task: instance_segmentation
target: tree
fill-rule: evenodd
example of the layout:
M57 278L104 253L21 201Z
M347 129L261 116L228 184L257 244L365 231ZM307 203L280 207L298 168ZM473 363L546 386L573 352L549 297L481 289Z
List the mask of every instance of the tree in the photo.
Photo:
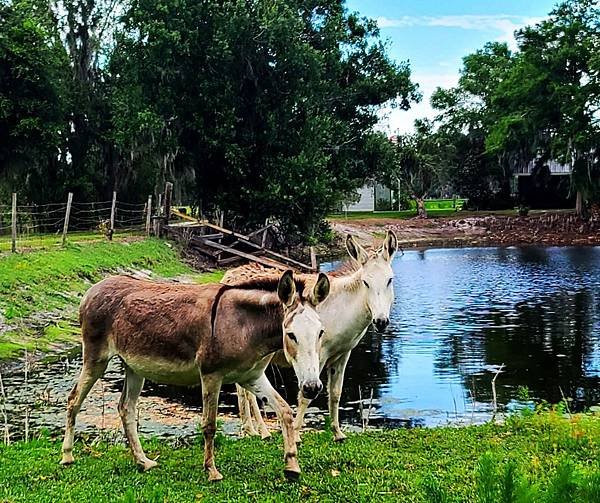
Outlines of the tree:
M396 140L396 163L392 171L387 174L388 183L395 179L399 181L401 188L415 200L418 217L427 218L427 213L424 202L426 197L443 186L447 166L446 161L453 147L444 136L433 131L433 126L430 122L417 120L415 124L415 132L411 134L399 135Z
M485 44L484 48L464 58L458 85L454 88L446 90L439 88L434 92L431 101L433 108L439 112L434 123L440 133L451 137L456 149L453 162L448 163L449 170L448 177L455 190L468 199L470 207L502 207L510 204L510 184L514 167L514 158L501 149L497 151L486 148L490 133L497 123L504 111L496 106L496 95L498 86L505 80L513 65L515 56L504 43L493 42Z
M597 115L600 105L600 79L594 69L594 59L600 44L600 10L597 6L597 1L585 0L569 0L557 6L550 14L549 18L534 26L523 29L518 34L520 54L511 74L498 90L497 105L508 112L491 133L490 146L496 149L516 140L529 147L530 158L552 159L571 164L573 189L577 192L577 214L585 215L585 203L594 193L598 175L596 146L600 137Z
M599 137L600 81L597 58L600 45L600 11L596 0L568 0L558 5L550 14L549 18L536 25L524 28L517 33L519 50L511 54L505 44L488 44L481 50L465 58L458 87L448 90L437 90L431 102L440 112L437 122L440 127L454 128L477 140L471 144L478 149L482 143L485 147L480 155L482 175L493 174L500 185L499 198L508 200L510 189L510 179L515 169L534 163L540 166L552 159L572 165L572 185L577 194L577 213L583 215L587 203L597 195L600 176L597 149ZM486 157L496 159L497 169L485 169L491 165Z
M123 200L142 201L149 191L160 192L166 180L174 181L174 199L198 205L206 216L218 210L226 212L228 224L243 230L263 223L266 217L275 217L293 237L314 236L323 217L369 178L374 179L390 159L390 147L381 134L374 131L378 109L383 103L405 109L420 96L407 63L392 62L375 22L347 11L342 0L212 0L201 2L191 0L135 1L103 0L57 0L51 12L42 0L3 0L0 43L2 97L0 103L0 168L7 180L9 171L25 181L32 199L37 202L62 198L66 190L74 191L76 200L106 199L116 189Z
M229 223L241 227L253 227L274 215L289 232L298 231L300 235L313 235L321 218L368 178L375 176L385 158L378 135L371 130L377 121L376 108L391 100L404 109L419 96L406 63L396 64L389 59L375 23L346 12L341 1L267 1L184 2L166 1L160 11L145 3L133 3L125 18L125 29L118 41L112 73L116 75L115 108L116 137L126 141L121 146L138 150L148 136L152 138L151 152L162 169L155 181L175 176L188 181L180 192L196 195L205 214L218 208L227 212Z
M24 196L42 202L56 197L56 187L60 185L63 178L61 158L65 150L65 137L67 125L67 57L59 37L56 20L45 2L34 0L25 0L12 3L0 3L0 184L7 192L18 191Z

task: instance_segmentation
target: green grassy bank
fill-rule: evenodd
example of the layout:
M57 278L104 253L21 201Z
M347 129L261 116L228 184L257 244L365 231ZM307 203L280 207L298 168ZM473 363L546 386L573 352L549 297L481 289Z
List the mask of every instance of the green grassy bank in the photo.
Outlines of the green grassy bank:
M53 346L76 340L78 333L76 322L79 301L84 292L108 273L142 269L151 271L155 276L168 277L188 275L198 282L220 280L220 273L197 274L188 266L180 261L176 250L163 241L152 239L125 242L98 242L70 245L63 249L40 250L22 254L0 254L0 324L4 325L0 338L0 360L15 357L24 349L46 351L51 350Z
M145 441L149 456L160 456L159 467L147 473L138 472L125 446L77 441L75 451L76 463L68 467L59 467L60 445L56 440L44 439L0 447L0 501L14 502L61 501L161 502L212 501L349 501L520 502L600 502L600 418L580 415L569 421L550 412L530 417L510 418L505 424L452 428L400 430L351 434L343 444L334 444L330 433L306 433L300 449L300 460L303 473L300 482L288 483L283 478L281 436L276 434L272 440L218 438L217 463L225 478L221 483L209 484L202 469L202 447L199 440L190 447L173 448L155 441Z

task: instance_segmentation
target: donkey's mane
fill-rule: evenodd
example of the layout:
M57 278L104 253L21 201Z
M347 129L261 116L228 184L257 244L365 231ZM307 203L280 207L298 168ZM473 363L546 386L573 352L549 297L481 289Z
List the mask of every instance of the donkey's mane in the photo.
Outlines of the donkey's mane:
M268 275L263 275L250 278L231 284L223 285L230 289L253 290L264 290L269 292L273 292L277 291L281 274L270 274ZM293 278L298 295L303 299L307 283L306 278L299 277L298 275L294 275Z
M266 291L270 293L276 292L279 284L280 275L270 275L252 278L233 284L223 284L217 293L213 302L211 312L211 329L213 336L215 332L215 326L216 314L218 307L220 301L225 292L232 290L259 290ZM305 300L304 295L306 288L306 280L295 276L293 277L297 293L301 300Z
M328 272L327 274L332 277L340 277L344 276L349 275L357 271L360 267L355 261L351 260L345 260L338 268L333 271Z

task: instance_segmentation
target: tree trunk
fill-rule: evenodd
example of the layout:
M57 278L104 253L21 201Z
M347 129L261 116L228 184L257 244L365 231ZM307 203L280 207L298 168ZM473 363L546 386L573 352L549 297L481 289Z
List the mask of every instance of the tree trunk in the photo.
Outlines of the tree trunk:
M583 195L581 191L577 191L576 198L576 215L580 218L584 219L587 218L587 214L585 202Z
M417 198L419 197L415 198L417 206L417 217L422 218L427 218L427 211L425 207L424 199L422 198Z

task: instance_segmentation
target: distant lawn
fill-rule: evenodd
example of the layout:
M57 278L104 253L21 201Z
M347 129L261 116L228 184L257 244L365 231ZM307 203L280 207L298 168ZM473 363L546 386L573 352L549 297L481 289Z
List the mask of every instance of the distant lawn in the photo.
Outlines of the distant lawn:
M405 210L401 211L388 211L374 212L364 211L333 214L328 216L328 220L343 221L373 219L404 219L413 218L417 216L416 210ZM518 216L518 209L492 210L477 210L479 211L463 210L457 211L453 209L427 209L428 217L435 218L441 218L448 217L461 218L491 216ZM562 210L530 210L529 215L534 216L548 213L565 212L569 212L573 210Z
M392 219L405 219L412 218L417 216L417 210L408 209L410 210L394 211L386 211L370 212L368 211L352 212L337 214L333 214L328 217L331 220L358 220L383 218ZM437 217L452 216L460 213L453 209L431 209L427 211L429 217ZM464 212L460 212L461 215Z
M60 444L58 440L44 439L0 447L0 502L121 502L322 501L359 502L365 501L486 503L509 502L597 503L600 499L600 417L576 416L569 421L551 412L533 416L509 418L505 425L493 425L351 433L343 444L333 443L331 433L307 432L298 450L302 473L299 483L288 483L283 476L281 434L268 441L252 438L238 440L218 436L216 462L225 479L218 483L209 483L203 470L202 447L199 440L191 446L170 447L163 441L147 439L144 443L149 457L159 456L159 466L147 473L139 473L126 446L78 440L75 446L76 463L68 467L59 466Z
M46 351L54 344L77 341L78 331L76 326L77 308L80 298L89 287L107 274L142 269L147 270L160 277L187 275L197 282L219 281L222 276L222 271L204 274L199 274L179 260L178 252L166 242L155 239L140 239L132 242L112 241L85 242L78 244L70 244L66 247L12 254L8 253L0 254L0 320L10 328L0 337L0 359L15 357L24 349ZM47 326L41 334L32 327L37 323L30 318L42 316L49 312L57 313L52 317L59 320Z

